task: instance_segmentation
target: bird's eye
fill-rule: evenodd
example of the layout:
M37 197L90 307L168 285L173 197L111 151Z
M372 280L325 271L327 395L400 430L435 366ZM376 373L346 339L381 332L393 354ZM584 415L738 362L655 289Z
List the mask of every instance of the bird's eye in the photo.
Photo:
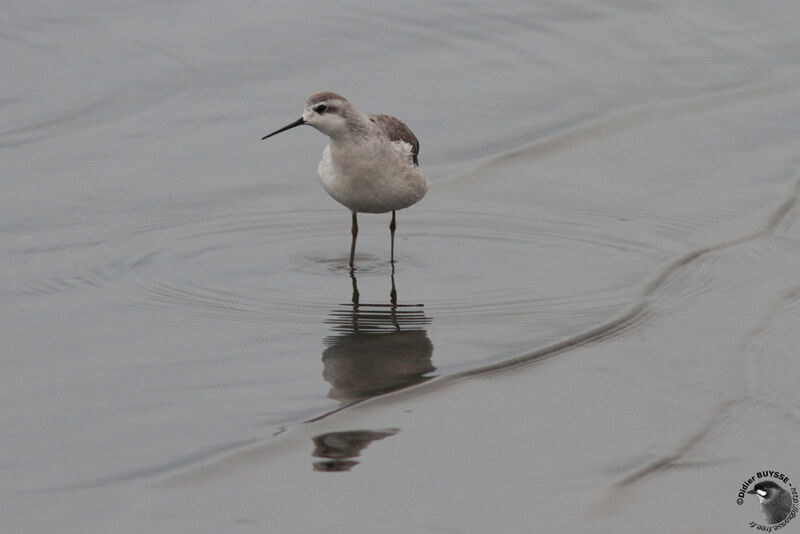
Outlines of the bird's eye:
M323 104L321 104L317 106L313 109L318 113L323 113L327 110L327 106Z

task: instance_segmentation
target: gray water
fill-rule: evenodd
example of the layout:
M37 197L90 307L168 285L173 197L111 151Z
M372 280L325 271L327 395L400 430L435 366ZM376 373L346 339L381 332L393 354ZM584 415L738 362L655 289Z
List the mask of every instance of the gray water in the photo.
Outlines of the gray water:
M785 412L771 432L796 445L799 367L794 358L781 359L780 373L761 377L759 360L794 352L800 257L795 207L800 135L800 10L795 2L708 2L382 3L349 1L340 3L139 3L133 6L86 2L7 5L0 21L0 177L1 427L2 521L13 532L181 531L205 513L214 519L191 527L211 531L308 531L316 515L296 499L268 524L205 510L163 515L131 500L161 501L154 488L168 478L274 439L285 431L358 401L405 388L419 403L435 385L529 363L544 354L567 363L563 352L597 338L639 341L637 360L593 360L549 379L551 388L615 374L646 385L632 402L650 422L714 420L719 400L757 383L779 393ZM315 168L327 140L312 128L298 128L262 143L259 137L299 117L306 96L323 88L341 93L364 112L390 113L406 121L421 141L420 161L432 187L423 202L398 213L397 265L389 263L388 215L361 215L355 273L348 269L350 215L319 186ZM675 423L637 429L650 436L614 467L597 451L585 453L582 474L601 472L597 486L649 473L652 459L695 431ZM350 491L363 497L374 487L351 477L377 475L368 465L343 464L339 482L323 481L309 440L283 460L280 477L258 483L298 496L321 484L354 484ZM357 421L346 431L373 432L332 436L375 451L415 434L416 442L451 446L445 426L373 428ZM477 407L504 393L502 382L459 400L461 421L495 436L479 453L490 458L502 437L488 430ZM715 494L735 493L738 479L783 457L772 452L739 459ZM529 492L528 483L495 477L486 467L474 476L494 498ZM578 423L554 420L547 431L563 446L591 438L595 429L554 433ZM366 506L364 532L388 528L391 504ZM532 423L543 415L542 386L520 401ZM586 403L613 406L622 398L577 391ZM460 521L442 519L396 531L456 528ZM205 499L223 508L239 502L222 490ZM463 516L467 501L443 506L443 517ZM426 457L422 445L399 453L401 458ZM619 432L617 445L637 443L633 432ZM675 309L690 322L682 327L668 321ZM437 515L409 498L408 511ZM411 474L410 467L383 463L384 468ZM762 355L747 366L735 354ZM517 503L504 519L533 505ZM798 461L779 468L800 474ZM786 335L767 335L779 323Z

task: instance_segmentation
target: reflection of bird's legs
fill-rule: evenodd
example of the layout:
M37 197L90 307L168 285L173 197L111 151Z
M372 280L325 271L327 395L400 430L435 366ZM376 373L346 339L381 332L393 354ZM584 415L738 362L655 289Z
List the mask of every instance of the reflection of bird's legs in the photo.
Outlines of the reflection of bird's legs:
M391 260L392 266L395 262L394 257L394 238L396 226L395 212L393 209L392 213L392 217L390 225L391 243Z
M350 273L352 284L353 291L352 296L353 313L350 315L351 319L351 327L353 332L359 332L359 302L360 296L359 291L357 285L357 279L355 275L354 269L351 268Z
M352 283L353 292L352 293L352 303L354 308L358 307L360 295L357 285L357 281L354 270L352 268L350 271L350 275Z
M349 264L351 268L354 266L354 255L358 231L357 216L357 212L353 210L352 215L352 220L351 233L352 237L350 255Z
M397 304L397 293L395 283L395 270L394 263L392 263L391 268L391 282L390 301L394 308Z
M397 316L397 292L395 284L395 273L394 262L392 262L391 275L391 289L390 293L391 309L391 317L394 328L399 331L400 327L399 322Z

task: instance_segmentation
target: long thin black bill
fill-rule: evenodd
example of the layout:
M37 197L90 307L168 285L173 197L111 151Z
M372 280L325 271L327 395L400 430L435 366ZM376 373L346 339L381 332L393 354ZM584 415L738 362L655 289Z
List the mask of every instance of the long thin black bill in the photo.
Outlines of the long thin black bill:
M261 138L264 140L279 133L304 124L305 122L302 117L294 122L267 135Z

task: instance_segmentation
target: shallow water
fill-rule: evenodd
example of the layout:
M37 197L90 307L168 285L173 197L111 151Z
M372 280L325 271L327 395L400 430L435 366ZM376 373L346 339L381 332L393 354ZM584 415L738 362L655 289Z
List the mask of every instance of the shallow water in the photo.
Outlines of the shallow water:
M798 277L797 207L800 58L796 4L578 2L406 5L293 3L291 9L264 3L110 6L84 2L66 9L44 4L9 7L0 23L0 63L10 83L0 98L0 238L2 333L3 516L14 531L134 531L307 530L323 527L348 497L372 502L357 525L340 518L330 524L353 531L427 531L531 525L633 530L648 512L659 529L671 520L657 511L659 498L686 507L663 477L639 486L707 430L714 438L683 472L701 479L718 467L711 491L723 507L747 473L767 465L800 475L800 464L781 447L757 450L725 435L768 433L785 444L797 436L795 338ZM338 91L364 111L397 114L416 131L431 191L418 205L398 213L397 265L389 264L388 215L362 215L355 273L348 272L349 216L317 184L316 167L326 139L306 127L260 143L260 136L296 118L307 95L322 88ZM632 486L645 497L637 512L607 505ZM568 496L580 504L582 520L548 516ZM477 458L493 458L461 480L454 471ZM397 502L419 521L391 523ZM438 507L428 504L450 490L454 496ZM758 407L783 406L766 419ZM733 512L716 519L744 525ZM347 471L330 481L319 471ZM376 487L387 497L369 501Z

